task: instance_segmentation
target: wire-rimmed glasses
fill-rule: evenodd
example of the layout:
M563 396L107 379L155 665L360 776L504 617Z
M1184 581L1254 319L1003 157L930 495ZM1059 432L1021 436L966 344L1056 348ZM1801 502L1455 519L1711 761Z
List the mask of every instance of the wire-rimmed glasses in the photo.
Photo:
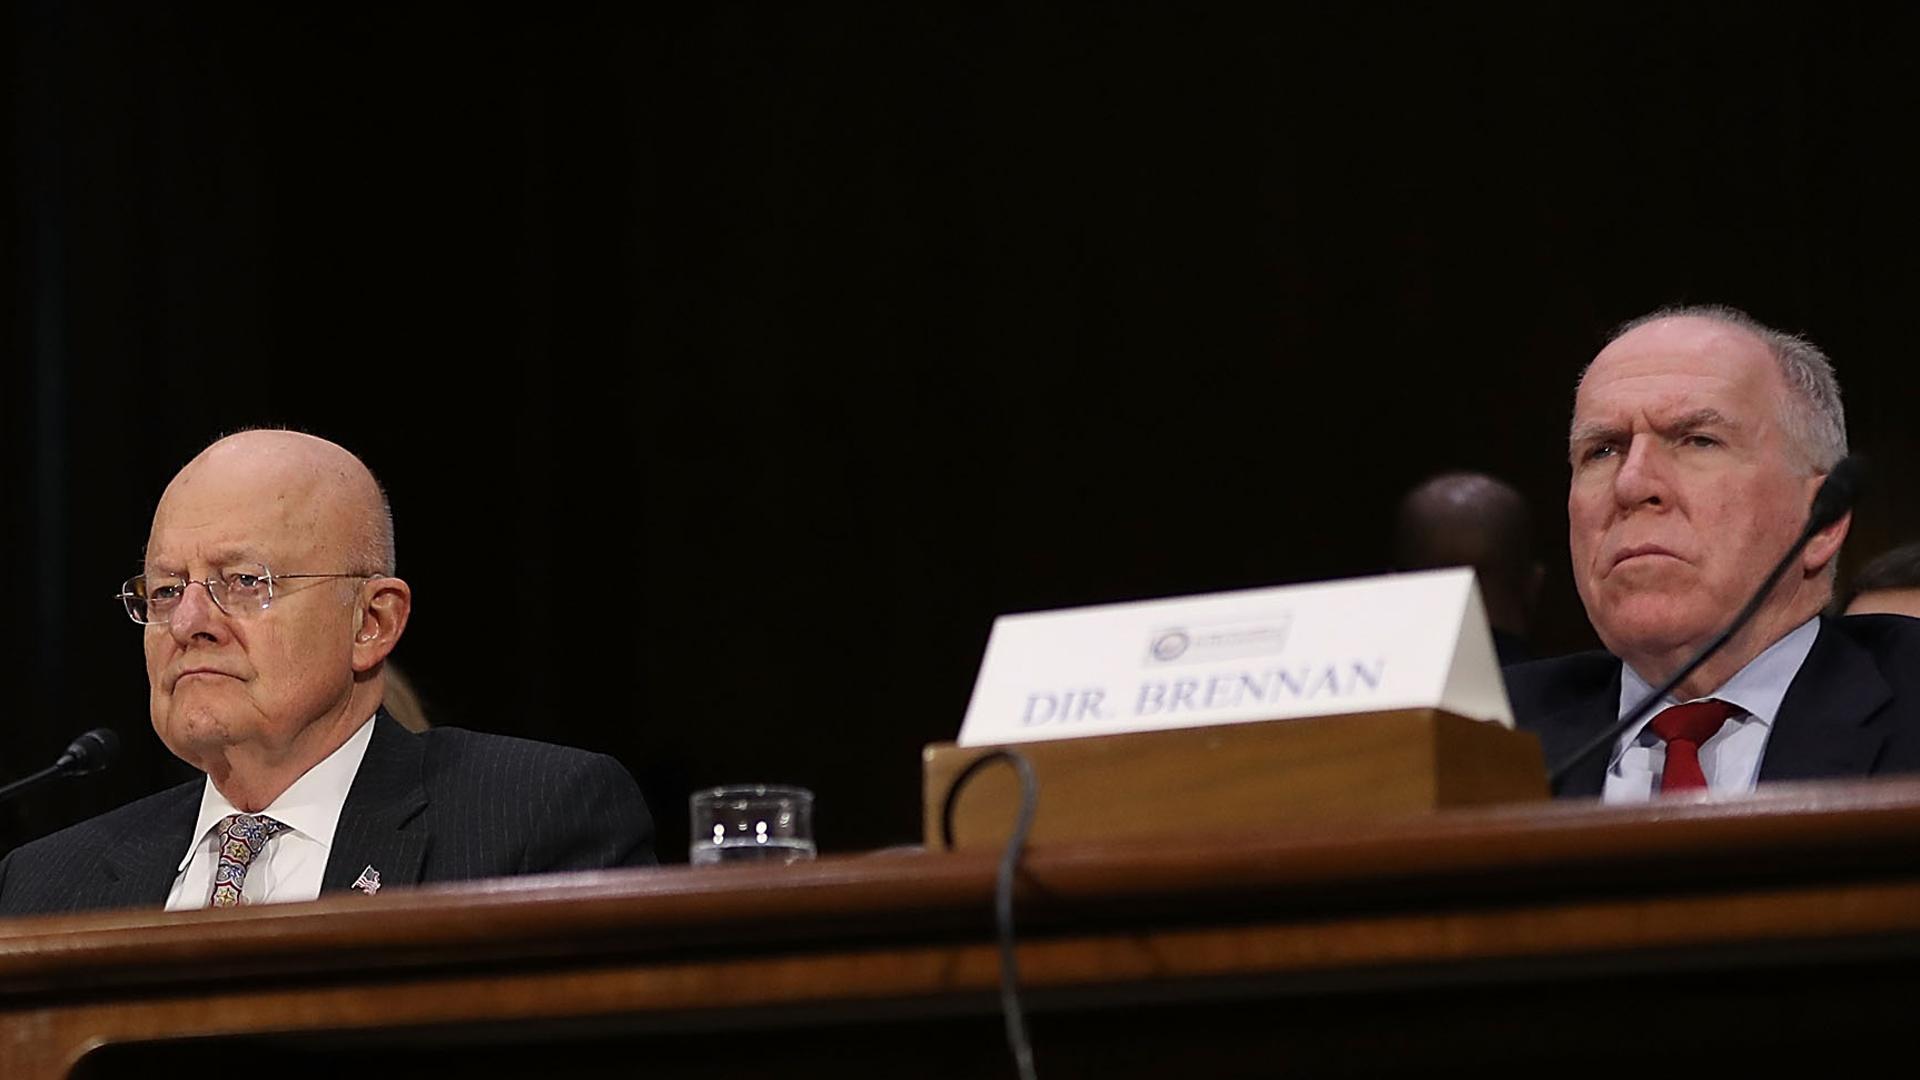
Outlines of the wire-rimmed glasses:
M358 573L275 574L264 565L256 564L252 571L230 571L201 581L175 575L136 575L125 582L115 598L122 601L131 620L142 626L167 624L191 585L203 585L220 611L231 617L244 618L267 609L275 599L275 582L297 579L359 578L369 579L378 575Z

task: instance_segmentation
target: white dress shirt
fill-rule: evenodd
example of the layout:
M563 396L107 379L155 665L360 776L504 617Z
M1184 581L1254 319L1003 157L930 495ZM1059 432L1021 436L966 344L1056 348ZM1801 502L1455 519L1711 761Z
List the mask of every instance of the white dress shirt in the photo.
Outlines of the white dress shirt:
M1742 793L1754 790L1766 744L1785 695L1812 648L1819 631L1818 618L1808 620L1762 652L1719 688L1697 700L1714 698L1731 703L1745 712L1732 718L1699 748L1699 761L1710 791L1717 793ZM1618 739L1601 796L1606 803L1647 802L1656 790L1665 762L1665 743L1647 727L1663 708L1684 703L1669 694L1648 716ZM1654 688L1629 666L1623 665L1618 716L1623 717Z
M244 879L241 902L247 904L288 902L317 899L344 801L370 742L374 724L366 721L341 747L306 772L260 813L290 827L269 841L251 865ZM216 825L227 815L238 812L220 793L209 778L205 785L195 838L181 862L165 908L170 911L205 908L210 900L218 858Z

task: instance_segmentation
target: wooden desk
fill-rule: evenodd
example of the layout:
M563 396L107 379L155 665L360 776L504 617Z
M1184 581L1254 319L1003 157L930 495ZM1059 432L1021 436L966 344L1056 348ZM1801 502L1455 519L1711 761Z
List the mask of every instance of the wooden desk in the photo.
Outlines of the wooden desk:
M1830 1033L1901 1030L1920 980L1920 781L1780 786L1754 798L1613 809L1574 803L1450 812L1370 826L1250 827L1248 842L1056 847L1030 853L1017 904L1022 968L1041 1077L1144 1075L1268 1076L1290 1071L1407 1076L1467 1063L1486 1074L1606 1075L1654 1066L1630 1050L1662 1041L1644 1017L1657 1005L1691 1009L1717 1036L1664 1040L1709 1071L1783 1064L1795 1054L1864 1052L1871 1044ZM792 867L665 868L500 881L224 912L125 912L0 923L0 1076L161 1075L243 1054L275 1055L274 1076L401 1071L414 1075L541 1074L564 1062L574 1075L867 1076L1011 1076L998 1016L991 854L839 856Z

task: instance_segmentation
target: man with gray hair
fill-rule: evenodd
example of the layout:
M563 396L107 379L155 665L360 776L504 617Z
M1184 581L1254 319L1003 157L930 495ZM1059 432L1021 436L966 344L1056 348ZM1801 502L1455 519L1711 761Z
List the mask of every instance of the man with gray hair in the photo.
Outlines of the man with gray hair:
M1539 734L1552 767L1620 719L1731 622L1804 527L1813 494L1847 450L1839 389L1826 356L1806 340L1771 329L1732 307L1700 306L1663 310L1626 324L1589 364L1578 385L1570 437L1569 535L1575 583L1605 651L1522 665L1506 672L1519 725ZM1848 515L1816 534L1742 631L1678 685L1652 716L1567 771L1555 792L1625 802L1679 790L1749 791L1757 782L1920 770L1920 623L1881 617L1821 619L1832 592L1833 566L1852 519Z

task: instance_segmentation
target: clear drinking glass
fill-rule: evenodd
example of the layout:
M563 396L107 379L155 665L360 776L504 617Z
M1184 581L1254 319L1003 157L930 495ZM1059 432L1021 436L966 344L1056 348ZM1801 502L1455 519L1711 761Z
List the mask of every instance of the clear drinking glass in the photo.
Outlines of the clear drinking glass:
M785 864L815 857L816 851L812 827L813 793L805 788L772 784L723 785L695 792L690 796L691 830L690 862L695 865L744 862L767 862Z

